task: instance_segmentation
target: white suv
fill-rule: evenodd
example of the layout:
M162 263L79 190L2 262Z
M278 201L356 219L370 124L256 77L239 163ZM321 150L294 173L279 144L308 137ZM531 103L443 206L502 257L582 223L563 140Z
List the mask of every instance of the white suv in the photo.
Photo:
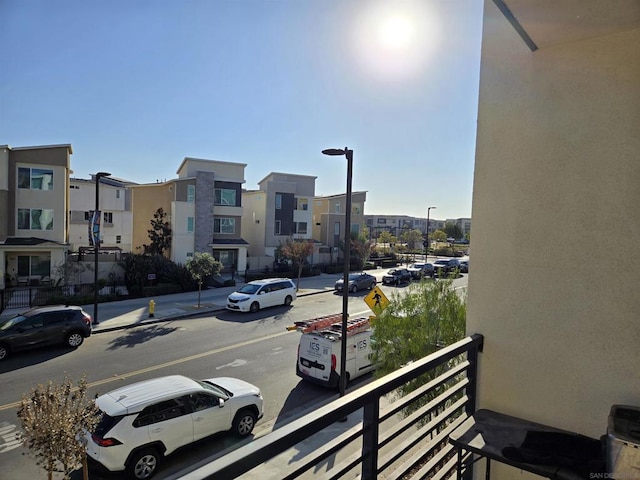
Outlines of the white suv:
M173 375L140 382L116 389L97 398L96 402L102 413L102 418L94 432L86 434L86 448L91 467L98 470L114 472L126 470L129 477L136 479L148 479L155 473L163 457L171 453L178 448L219 432L231 430L236 436L244 437L250 435L256 423L263 415L263 399L259 388L239 379L224 377L198 381L179 375Z
M273 278L253 281L246 284L237 291L228 296L226 308L234 311L249 312L256 312L263 308L278 305L282 305L289 306L296 297L296 286L292 280L284 278Z

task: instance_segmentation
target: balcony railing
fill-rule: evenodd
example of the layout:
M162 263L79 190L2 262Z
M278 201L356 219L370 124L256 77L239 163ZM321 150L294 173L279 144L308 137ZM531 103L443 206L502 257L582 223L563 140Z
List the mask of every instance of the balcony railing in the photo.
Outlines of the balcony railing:
M278 478L282 480L299 478L338 479L360 478L366 480L377 479L380 474L386 479L425 478L434 479L455 478L456 454L448 441L448 434L475 411L478 352L482 351L483 335L473 335L462 340L337 399L200 467L181 472L172 478L186 480L239 478L246 474L246 478L275 478L268 474L269 462L279 458L284 460L278 463ZM403 396L398 396L398 389L419 379L429 375L427 382L418 382L422 386ZM329 440L320 442L312 449L301 442L325 437L327 429L342 432L327 434ZM344 422L345 418L361 418L350 428ZM389 402L389 396L396 396L393 401Z

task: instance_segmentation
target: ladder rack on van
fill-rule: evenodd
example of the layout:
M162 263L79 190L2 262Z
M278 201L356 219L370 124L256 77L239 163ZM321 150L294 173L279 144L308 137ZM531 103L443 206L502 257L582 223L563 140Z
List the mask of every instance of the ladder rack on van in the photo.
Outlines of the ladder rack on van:
M308 333L321 330L329 330L333 333L342 333L342 314L332 314L310 320L294 322L293 326L287 327L287 330L297 330L303 333ZM347 320L347 335L353 334L368 330L370 327L370 323L369 318L361 317L362 318L350 319Z

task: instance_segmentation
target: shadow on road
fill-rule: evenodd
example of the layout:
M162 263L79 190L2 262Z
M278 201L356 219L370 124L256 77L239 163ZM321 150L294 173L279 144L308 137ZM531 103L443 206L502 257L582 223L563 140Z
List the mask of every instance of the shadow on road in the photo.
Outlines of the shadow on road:
M151 326L146 326L143 328L136 328L124 331L127 332L113 339L109 345L108 350L115 350L119 348L132 348L139 344L147 342L151 339L171 334L176 331L180 327L170 327L165 324L156 324Z
M13 352L4 360L0 364L0 374L12 371L46 362L54 358L73 353L75 349L58 346L47 346L49 347L44 347L25 351ZM86 348L86 346L81 346L78 348Z

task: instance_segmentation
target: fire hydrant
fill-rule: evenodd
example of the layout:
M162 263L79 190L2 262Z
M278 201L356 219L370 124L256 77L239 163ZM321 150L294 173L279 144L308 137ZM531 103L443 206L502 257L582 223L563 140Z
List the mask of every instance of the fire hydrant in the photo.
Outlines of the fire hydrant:
M154 316L155 306L155 302L152 298L149 302L149 318L153 318Z

